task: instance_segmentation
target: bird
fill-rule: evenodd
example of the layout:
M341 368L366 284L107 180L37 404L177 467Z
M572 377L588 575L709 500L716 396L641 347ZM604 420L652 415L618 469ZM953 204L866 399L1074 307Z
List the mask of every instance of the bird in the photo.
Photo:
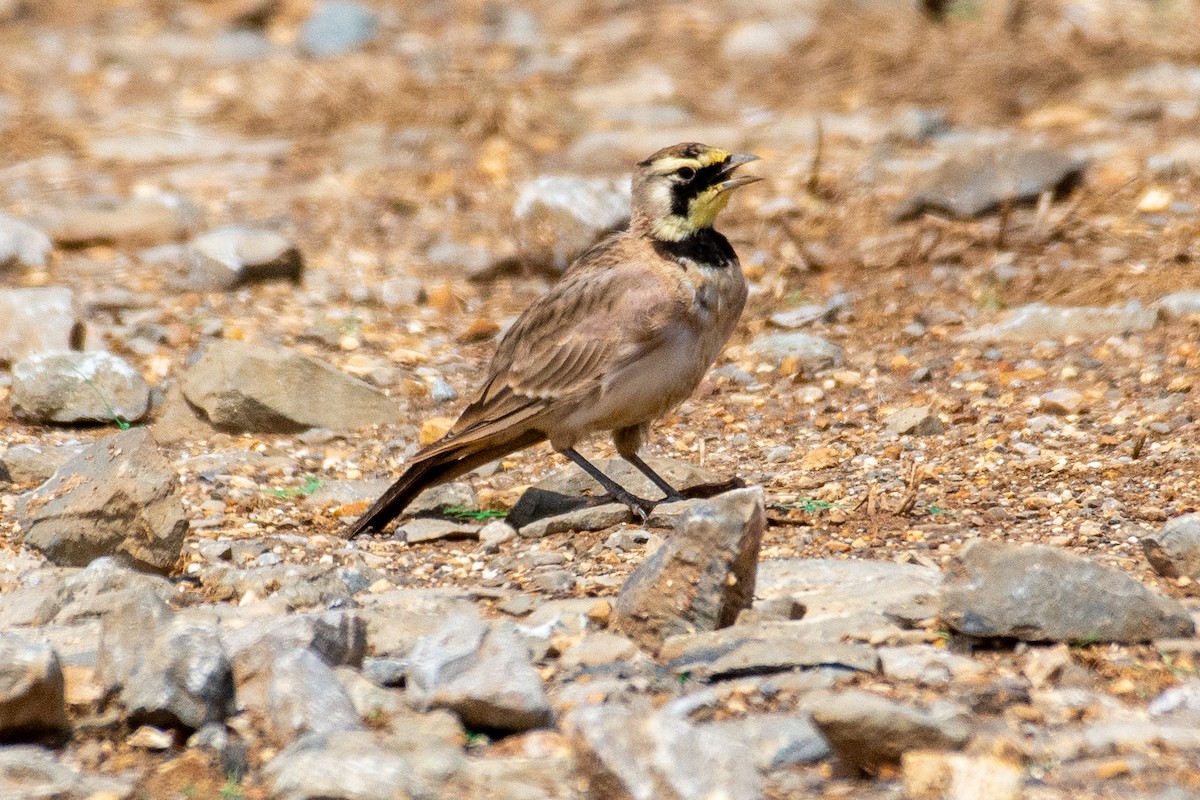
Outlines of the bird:
M556 284L530 304L500 339L480 390L443 438L416 452L399 478L346 530L347 537L385 529L420 492L516 451L547 441L644 521L657 503L683 497L638 455L653 423L690 397L736 328L747 298L747 284L734 248L712 225L736 189L761 180L758 176L733 174L740 167L759 158L689 141L664 148L638 163L632 176L630 225L593 245L568 267ZM598 469L575 448L590 435L610 431L618 454L645 475L665 496L657 502L636 496Z

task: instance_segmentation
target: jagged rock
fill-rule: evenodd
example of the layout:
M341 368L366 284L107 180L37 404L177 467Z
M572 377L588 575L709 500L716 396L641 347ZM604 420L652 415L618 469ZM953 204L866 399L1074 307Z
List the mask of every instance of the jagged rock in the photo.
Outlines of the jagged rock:
M976 637L1008 637L1031 641L1092 642L1097 641L1133 643L1168 637L1190 637L1196 632L1190 614L1173 599L1157 594L1127 574L1070 553L1043 546L1021 546L978 540L967 545L952 561L947 571L940 616L952 629Z
M897 437L907 435L924 436L937 435L945 432L945 425L935 413L927 406L903 408L889 415L885 421L885 435Z
M208 723L222 721L233 712L234 688L231 665L222 646L216 624L173 615L168 608L155 598L143 595L143 601L136 606L105 618L97 658L97 675L110 694L116 696L131 723L195 730Z
M0 634L0 740L10 741L24 737L61 731L67 727L63 674L58 657L53 648L46 644L32 642L13 634Z
M140 374L121 358L102 351L42 353L29 356L14 364L12 370L13 382L10 400L14 416L25 421L42 424L60 424L137 422L144 418L150 407L150 387Z
M352 701L339 682L331 666L313 650L305 648L295 648L277 656L270 670L271 678L266 694L265 718L268 722L269 734L275 743L282 746L307 733L326 734L345 731L361 730L363 726Z
M1192 289L1174 292L1162 297L1154 304L1166 318L1177 318L1186 317L1200 313L1200 290Z
M956 750L965 746L972 733L970 722L957 707L947 705L936 709L924 710L865 692L856 690L817 697L808 702L813 722L827 740L834 751L843 761L868 773L877 773L882 767L899 765L902 754L911 750Z
M183 377L181 387L186 400L201 412L214 427L231 432L259 432L294 433L314 428L348 430L395 421L399 416L398 407L380 391L341 372L327 363L287 348L269 348L231 340L222 340L211 344Z
M802 668L833 667L841 669L873 673L879 670L879 657L870 646L851 642L825 641L805 636L803 623L768 622L755 625L742 625L717 631L674 636L665 641L659 654L660 659L667 662L674 672L702 678L720 679L748 675L765 674Z
M244 285L273 280L287 280L298 284L303 275L303 259L297 247L285 237L272 231L232 226L214 230L195 237L187 246L186 257L188 271L184 281L188 288L201 291L228 291Z
M447 619L479 614L475 606L463 593L432 589L407 589L365 596L358 613L365 619L367 627L367 647L369 655L406 658L420 639L434 633L444 625Z
M27 544L43 552L55 564L85 566L97 557L112 556L121 563L164 574L172 569L179 556L188 526L181 503L178 476L158 451L147 430L134 427L101 440L64 465L51 479L22 499L19 515Z
M628 181L561 176L542 176L519 186L513 214L523 258L539 263L544 263L561 272L603 234L621 227L628 220L630 211L630 189Z
M597 705L579 708L568 715L564 725L577 742L581 772L589 779L589 796L626 800L697 800L718 797L728 800L755 800L762 796L762 780L749 747L726 732L709 726L698 726L667 713L648 713L648 709L630 708L617 705Z
M1171 578L1187 577L1193 580L1200 580L1200 512L1182 515L1170 520L1158 531L1143 537L1141 541L1142 547L1147 559L1158 574Z
M645 648L656 651L668 636L731 626L741 610L750 607L754 594L759 549L766 524L761 487L731 491L698 505L683 519L671 538L629 576L614 606L617 627Z
M29 268L41 268L46 266L47 259L52 249L52 243L49 237L38 228L22 220L0 213L0 272L18 266Z
M909 195L895 212L894 217L897 221L912 219L927 211L962 219L972 218L996 211L1005 203L1019 204L1036 202L1043 193L1050 192L1057 197L1065 196L1081 182L1086 166L1084 162L1067 153L1043 148L988 150L952 158L928 175Z
M501 622L491 626L474 616L461 616L450 619L436 632L421 639L411 651L408 675L408 689L415 701L424 707L445 708L455 712L470 727L512 731L520 731L545 725L550 717L550 710L541 679L532 666L528 648L511 623Z
M366 647L367 622L356 612L334 610L321 613L291 614L281 619L274 616L251 619L239 627L232 621L223 626L222 639L231 659L239 709L250 710L262 715L269 709L268 692L274 681L274 671L281 656L299 649L311 650L331 667L343 665L361 667Z
M62 287L39 287L35 288L0 288L0 363L13 363L31 355L46 352L58 352L80 348L84 337L83 324L75 309L72 290Z

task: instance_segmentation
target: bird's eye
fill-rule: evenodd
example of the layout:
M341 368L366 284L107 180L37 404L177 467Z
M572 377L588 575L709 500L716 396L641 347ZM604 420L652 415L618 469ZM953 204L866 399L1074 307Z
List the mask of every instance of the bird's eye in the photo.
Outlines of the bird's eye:
M696 169L686 166L679 169L676 173L683 181L690 181L696 176Z

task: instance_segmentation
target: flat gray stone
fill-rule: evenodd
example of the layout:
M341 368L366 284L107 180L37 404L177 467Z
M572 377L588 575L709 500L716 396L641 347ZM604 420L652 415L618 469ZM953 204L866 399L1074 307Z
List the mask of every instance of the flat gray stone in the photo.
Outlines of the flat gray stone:
M665 713L652 713L646 708L634 708L605 704L578 708L567 715L564 726L576 743L581 771L590 779L595 796L644 800L705 800L718 797L724 800L757 800L762 797L762 780L751 749L724 730L695 725L684 719Z
M145 428L133 428L102 439L60 468L50 480L22 498L18 512L26 542L58 565L85 566L98 557L111 556L126 565L159 573L170 573L179 557L188 523L183 511L177 474L162 456Z
M1195 289L1191 290L1183 290L1171 293L1159 299L1154 305L1164 316L1170 319L1186 317L1200 313L1200 290Z
M952 561L946 573L940 616L954 630L976 637L1003 637L1034 641L1091 642L1095 641L1132 643L1161 638L1190 637L1196 632L1189 612L1173 599L1154 592L1125 573L1070 553L1045 546L1022 546L979 540L969 543Z
M1068 153L1044 148L1004 148L977 152L951 158L919 182L893 214L896 220L912 219L923 213L930 212L962 219L976 217L996 211L1005 203L1023 204L1034 203L1045 191L1060 196L1068 194L1081 180L1087 164Z
M844 351L842 347L827 341L817 336L801 332L763 334L757 337L747 346L749 352L774 364L779 365L786 359L795 359L804 370L809 372L841 364L844 359Z
M134 777L113 777L82 774L58 760L52 750L33 745L0 746L0 800L92 800L96 798L115 798L119 800L128 800L133 797Z
M527 645L511 623L501 621L491 626L474 616L461 616L450 619L434 633L420 640L409 655L408 688L415 702L426 708L446 708L456 713L467 727L514 731L521 731L546 725L550 718L550 709L541 679L533 667Z
M15 634L0 634L0 739L8 742L25 737L61 731L68 727L64 696L64 678L57 654L50 645L30 641Z
M842 693L813 697L806 702L813 722L842 761L867 773L877 773L882 767L898 765L903 754L911 750L957 750L966 745L972 733L972 726L968 717L955 707L948 705L928 710L889 700L863 691L853 690Z
M443 539L464 540L477 540L482 525L439 519L419 517L404 522L396 528L394 537L412 544Z
M590 506L530 522L519 528L518 533L522 538L537 539L560 533L602 530L631 520L632 516L628 507L619 503L606 503L601 505Z
M367 651L369 655L406 658L420 639L436 632L448 619L468 615L479 615L476 606L467 597L465 593L434 589L404 589L378 594L368 594L362 598L359 613L365 619L367 628Z
M55 243L67 247L82 247L99 244L113 244L125 246L147 246L180 240L186 236L191 223L191 210L177 200L145 198L126 199L99 197L58 208L44 216L40 221L44 229Z
M13 379L10 400L14 416L24 421L41 424L126 423L142 421L150 407L150 386L137 371L121 358L102 351L43 353L28 356L12 366Z
M1200 581L1200 512L1195 512L1170 519L1160 530L1145 536L1140 541L1147 559L1158 574L1171 578L1186 577Z
M85 450L87 446L74 444L58 445L21 444L9 448L0 455L0 476L17 484L39 484L49 479L58 468Z
M625 582L613 607L617 628L648 650L657 650L669 636L711 630L732 625L741 611L751 606L754 594L759 550L766 524L761 486L731 491L696 505L681 521L673 536L634 571Z
M274 280L286 280L298 284L303 276L303 259L296 245L277 232L234 226L230 226L204 233L191 240L187 247L185 261L189 269L183 281L191 289L203 291L228 291L245 285Z
M1086 341L1095 341L1109 336L1148 331L1156 325L1157 311L1133 303L1123 306L1101 307L1054 307L1036 303L1022 306L1007 313L1001 321L985 325L959 335L958 340L972 342L1029 342L1050 341L1076 338Z
M674 672L701 678L717 679L766 674L803 668L835 667L841 669L872 673L879 671L879 658L874 649L866 645L849 642L815 640L804 635L803 623L768 622L755 625L742 625L720 631L670 637L664 644L660 656Z
M465 758L459 749L428 742L419 748L408 747L388 736L365 731L345 731L325 735L311 734L296 741L268 762L263 771L271 800L406 800L438 797L448 778L464 765Z
M75 309L72 290L64 287L39 287L35 288L0 288L0 363L13 363L31 355L46 352L60 352L81 347L84 336L83 322Z
M753 714L745 717L723 720L699 725L700 731L711 730L728 739L744 743L753 753L756 767L765 772L796 765L810 764L826 759L831 753L828 743L806 715L798 714L771 713L767 714Z
M343 373L327 363L287 348L269 348L231 340L222 340L210 344L201 357L183 376L181 386L185 398L217 429L233 432L297 433L314 427L342 431L397 421L400 409L386 395L364 382Z
M33 268L41 268L46 266L47 260L53 246L50 238L40 229L24 221L0 212L0 272L16 267Z

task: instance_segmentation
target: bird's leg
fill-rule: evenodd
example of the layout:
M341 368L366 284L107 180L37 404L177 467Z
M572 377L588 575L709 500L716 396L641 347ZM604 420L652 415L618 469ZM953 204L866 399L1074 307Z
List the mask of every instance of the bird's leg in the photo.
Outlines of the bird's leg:
M664 500L673 502L686 499L682 493L673 487L663 477L658 474L635 452L621 456L635 467L666 494Z
M572 448L565 448L560 451L600 484L615 500L629 507L632 513L642 521L646 520L656 504L656 501L645 500L630 493L592 464L577 451Z

